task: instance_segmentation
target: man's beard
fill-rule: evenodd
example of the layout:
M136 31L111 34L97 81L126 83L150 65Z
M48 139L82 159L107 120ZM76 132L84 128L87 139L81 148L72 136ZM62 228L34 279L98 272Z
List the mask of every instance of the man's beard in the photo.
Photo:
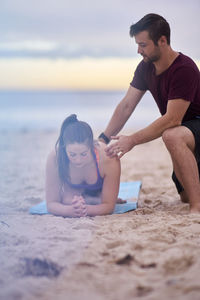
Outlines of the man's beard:
M158 52L150 56L143 55L145 56L142 55L145 62L149 62L153 63L158 61L159 60L161 56L159 51L156 51Z

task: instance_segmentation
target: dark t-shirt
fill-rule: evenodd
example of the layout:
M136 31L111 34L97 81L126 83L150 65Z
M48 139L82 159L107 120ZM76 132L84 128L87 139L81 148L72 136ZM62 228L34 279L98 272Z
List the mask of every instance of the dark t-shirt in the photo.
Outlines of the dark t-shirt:
M154 98L162 115L166 113L167 106L168 100L179 99L183 99L191 103L183 119L183 121L194 119L196 116L200 116L200 73L198 68L192 59L180 53L169 68L159 75L155 75L155 68L153 64L154 63L141 61L137 67L132 81L131 86L144 91L149 90Z

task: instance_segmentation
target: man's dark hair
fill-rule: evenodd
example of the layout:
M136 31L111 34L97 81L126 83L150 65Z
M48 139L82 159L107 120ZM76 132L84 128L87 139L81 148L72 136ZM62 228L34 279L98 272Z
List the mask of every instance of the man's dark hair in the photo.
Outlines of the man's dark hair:
M167 21L161 16L160 15L151 13L146 15L136 23L130 26L130 36L132 37L143 31L147 31L149 34L150 40L151 38L156 46L159 40L161 36L165 36L167 40L168 45L170 45L170 27Z

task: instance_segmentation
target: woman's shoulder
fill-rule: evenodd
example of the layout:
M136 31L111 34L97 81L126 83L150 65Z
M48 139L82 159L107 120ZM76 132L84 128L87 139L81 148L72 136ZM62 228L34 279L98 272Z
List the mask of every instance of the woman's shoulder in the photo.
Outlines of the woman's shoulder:
M54 165L56 164L56 152L54 148L52 151L50 151L47 157L47 164Z
M106 144L100 141L96 140L94 142L94 148L98 150L101 150L106 148Z
M120 158L116 157L111 158L106 154L105 149L107 146L105 143L98 141L97 143L96 141L95 148L98 152L99 153L100 163L103 163L106 167L106 165L110 166L108 165L113 164L119 163L119 159Z
M97 152L100 160L101 159L102 161L102 158L105 159L105 150L106 146L103 142L97 141L94 142L94 148L96 153Z

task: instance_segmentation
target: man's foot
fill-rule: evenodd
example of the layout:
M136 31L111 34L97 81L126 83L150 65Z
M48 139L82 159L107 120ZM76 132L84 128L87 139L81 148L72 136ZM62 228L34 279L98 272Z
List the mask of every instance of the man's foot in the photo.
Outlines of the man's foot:
M200 204L198 204L198 205L190 207L190 213L193 214L200 214Z

